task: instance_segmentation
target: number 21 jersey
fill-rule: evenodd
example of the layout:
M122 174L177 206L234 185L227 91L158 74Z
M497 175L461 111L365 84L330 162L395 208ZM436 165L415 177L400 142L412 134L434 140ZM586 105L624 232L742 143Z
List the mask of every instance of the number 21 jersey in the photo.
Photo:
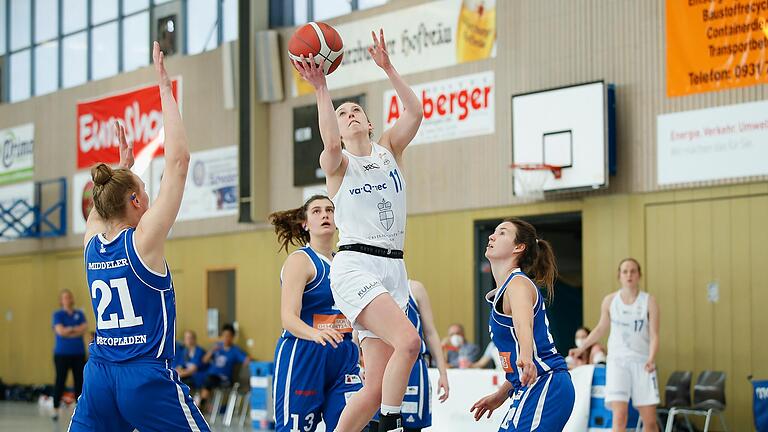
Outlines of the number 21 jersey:
M144 264L136 249L134 228L127 228L119 233L113 240L108 240L101 234L91 237L85 249L85 263L87 280L96 322L96 335L90 346L91 358L108 362L125 362L138 359L155 359L162 360L173 359L175 352L175 323L176 319L175 298L171 275L166 263L165 274L157 273Z

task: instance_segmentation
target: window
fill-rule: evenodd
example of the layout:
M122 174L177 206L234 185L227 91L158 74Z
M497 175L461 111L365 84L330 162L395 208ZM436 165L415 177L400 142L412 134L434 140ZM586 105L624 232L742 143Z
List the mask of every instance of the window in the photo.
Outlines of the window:
M387 3L387 0L358 0L358 8L361 10L376 7L383 5Z
M53 39L58 36L58 0L35 0L35 44Z
M222 10L223 14L223 42L226 42L236 40L238 36L238 13L237 0L223 0Z
M122 52L123 58L123 71L130 71L149 64L150 49L149 16L149 12L143 12L138 14L125 18L123 24Z
M30 26L31 22L31 4L30 0L11 0L10 5L11 30L10 37L10 50L15 51L29 46L31 41L31 30ZM3 25L3 29L6 27ZM14 71L12 74L15 75Z
M0 0L0 56L5 55L6 41L6 34L5 30L6 20L6 10L5 8L6 4L4 1Z
M99 0L95 1L91 1L91 24L95 25L116 19L118 14L118 5L117 0Z
M86 0L63 0L62 7L63 22L62 27L62 31L65 35L85 28L87 23L87 11Z
M187 50L188 54L197 54L207 50L217 47L217 0L188 0L187 13L188 18L187 23Z
M12 72L10 75L10 101L14 102L26 99L30 97L31 89L30 50L28 49L10 55L10 67Z
M127 1L123 0L123 14L128 15L148 8L149 4L149 0L133 0Z
M41 95L55 91L58 87L58 41L52 41L38 46L34 48L35 68L34 78L35 80L35 95Z
M308 4L307 0L294 0L294 24L297 25L309 22L308 15L308 7L307 9Z
M118 38L117 31L118 27L117 22L112 22L92 29L91 42L91 79L96 80L115 75L118 71L118 46L117 42Z
M351 3L346 0L314 0L314 6L313 13L314 11L313 21L322 21L331 18L336 17L350 13L352 10Z
M64 89L82 84L87 81L87 32L81 32L64 38L62 48L62 56L64 61L62 61L62 85Z

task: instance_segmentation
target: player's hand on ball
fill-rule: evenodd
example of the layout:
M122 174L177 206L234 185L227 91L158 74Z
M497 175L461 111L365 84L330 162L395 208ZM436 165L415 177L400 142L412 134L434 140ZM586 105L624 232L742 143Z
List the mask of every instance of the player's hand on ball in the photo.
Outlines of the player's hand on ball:
M302 78L311 84L316 90L326 86L326 77L323 71L323 67L326 59L322 59L319 64L316 64L313 59L307 59L302 55L300 61L292 60L292 62Z
M520 373L520 381L522 386L526 387L534 383L537 377L537 371L535 366L531 358L525 358L519 357L516 364Z
M494 410L501 406L508 397L505 392L498 392L498 391L479 400L471 407L470 412L473 412L475 421L479 421L481 417L487 413L487 418L490 418Z
M383 32L381 28L379 36L377 39L376 33L372 31L373 46L368 48L368 51L375 63L381 68L385 70L392 66L389 57Z
M327 346L325 345L330 343L333 348L337 348L339 343L343 342L343 335L339 332L333 329L324 329L322 330L317 330L313 337L313 341L323 346Z

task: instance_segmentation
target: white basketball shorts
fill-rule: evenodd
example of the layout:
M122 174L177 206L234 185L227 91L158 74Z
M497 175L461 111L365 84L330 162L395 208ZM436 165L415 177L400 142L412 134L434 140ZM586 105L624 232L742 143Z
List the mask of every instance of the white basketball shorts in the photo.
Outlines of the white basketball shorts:
M619 360L608 360L606 368L605 404L615 401L628 402L631 398L633 406L637 407L642 406L656 405L660 402L656 370L650 373L645 370L643 362Z
M331 266L330 277L331 288L336 306L352 323L361 341L366 337L378 337L357 323L357 318L364 308L376 297L383 294L391 295L397 304L405 313L407 309L409 293L407 272L403 260L376 256L353 251L340 251L334 258Z

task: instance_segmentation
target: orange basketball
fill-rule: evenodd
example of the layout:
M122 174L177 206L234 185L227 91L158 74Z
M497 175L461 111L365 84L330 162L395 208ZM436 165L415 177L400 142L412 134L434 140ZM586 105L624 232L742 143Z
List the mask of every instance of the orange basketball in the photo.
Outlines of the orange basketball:
M293 60L299 61L302 55L308 60L313 59L317 65L324 57L325 61L323 68L326 76L332 73L341 63L343 56L343 42L340 36L336 30L328 24L320 22L309 22L296 30L288 42L289 57Z

